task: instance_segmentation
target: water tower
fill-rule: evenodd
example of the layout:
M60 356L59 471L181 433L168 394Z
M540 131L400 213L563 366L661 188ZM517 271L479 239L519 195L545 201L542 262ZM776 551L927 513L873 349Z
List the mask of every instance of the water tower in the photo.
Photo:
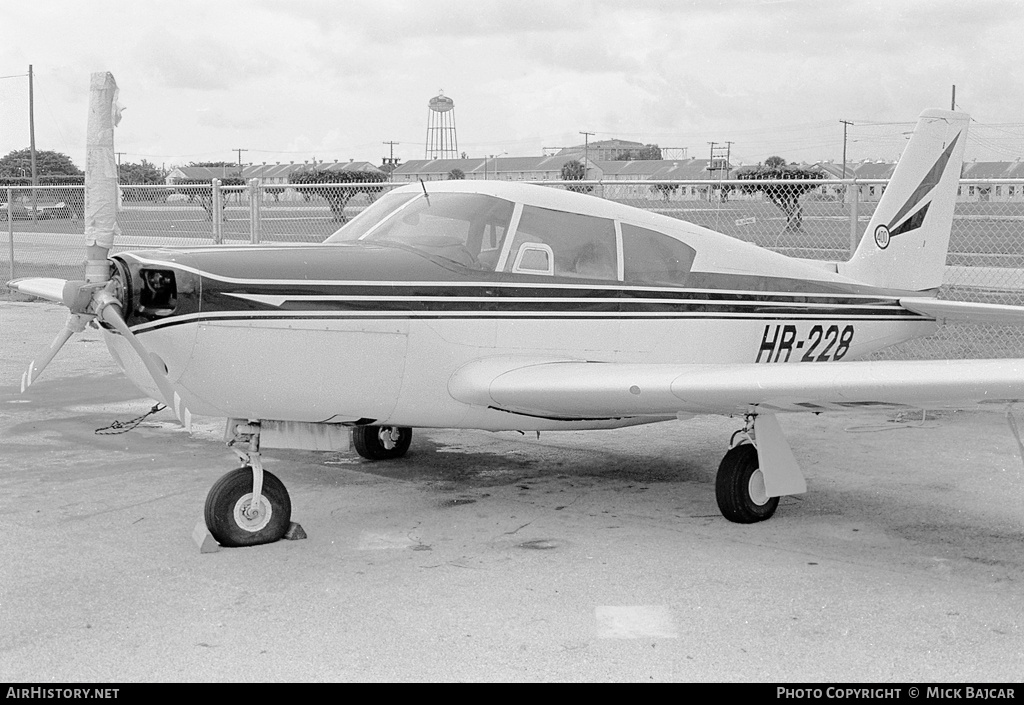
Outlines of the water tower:
M428 104L428 123L426 140L425 159L458 159L458 152L454 112L454 101L439 90L439 94L431 99Z

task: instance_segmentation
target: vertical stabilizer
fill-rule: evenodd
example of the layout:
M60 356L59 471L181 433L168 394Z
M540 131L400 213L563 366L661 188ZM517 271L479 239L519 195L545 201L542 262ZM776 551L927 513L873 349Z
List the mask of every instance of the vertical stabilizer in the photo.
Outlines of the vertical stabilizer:
M968 114L944 110L926 110L921 116L909 142L883 194L854 255L849 262L839 264L839 273L874 286L902 290L923 291L938 288L942 282L969 121Z

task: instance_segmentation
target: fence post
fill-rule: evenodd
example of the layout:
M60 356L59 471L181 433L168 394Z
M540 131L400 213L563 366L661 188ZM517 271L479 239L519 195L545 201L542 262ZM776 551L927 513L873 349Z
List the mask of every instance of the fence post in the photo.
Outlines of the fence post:
M221 244L223 240L222 223L221 224L222 212L222 204L221 181L217 179L213 179L211 183L212 192L211 197L211 217L213 222L212 231L213 240L215 244Z
M14 236L12 208L11 205L13 198L13 188L7 187L7 202L6 204L8 229L10 268L9 276L12 281L15 277L15 259Z
M855 177L852 181L852 195L850 207L851 211L850 222L851 222L850 233L850 257L852 258L859 244L859 186Z
M261 239L261 217L259 195L260 197L259 180L255 178L249 180L250 218L250 244L259 244Z

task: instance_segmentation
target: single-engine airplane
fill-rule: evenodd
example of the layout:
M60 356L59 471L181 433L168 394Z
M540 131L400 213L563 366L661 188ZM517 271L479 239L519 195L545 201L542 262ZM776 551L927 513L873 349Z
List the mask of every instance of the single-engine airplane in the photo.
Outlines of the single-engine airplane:
M391 190L319 245L208 246L120 252L97 265L104 276L85 282L24 278L8 286L70 306L69 326L24 377L30 384L68 336L90 320L99 325L113 357L139 389L168 404L185 424L191 413L227 418L227 438L244 465L220 478L206 499L205 516L210 533L223 545L251 545L277 540L289 527L291 503L283 483L261 466L260 447L331 449L351 438L358 453L368 459L394 459L406 454L414 427L536 431L607 429L707 414L733 415L746 420L730 441L716 477L716 500L725 518L749 524L771 518L782 495L803 493L807 484L776 419L776 413L1017 403L1024 399L1024 360L855 361L884 347L933 332L945 318L1024 322L1024 308L938 300L968 124L964 113L932 109L924 112L852 258L840 263L791 258L683 221L580 193L521 183L464 180L413 184Z

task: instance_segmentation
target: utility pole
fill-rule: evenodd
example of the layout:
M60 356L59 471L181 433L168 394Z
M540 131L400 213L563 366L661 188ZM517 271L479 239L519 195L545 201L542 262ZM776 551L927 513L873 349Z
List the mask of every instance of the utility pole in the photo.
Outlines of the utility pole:
M852 257L856 250L859 244L859 186L847 192L847 187L843 185L845 199L849 193L851 210L850 219L850 256ZM845 120L839 120L843 125L844 134L843 141L843 158L842 179L846 180L847 152L847 128L855 124L851 121Z
M589 151L589 136L594 136L595 133L588 132L582 131L578 134L581 134L585 136L585 148L584 171L584 179L586 179L588 171Z
M36 222L37 212L37 194L35 188L38 184L37 175L37 168L36 149L34 125L34 99L33 76L33 67L30 63L28 70L29 96L29 115L30 137L30 149L32 192L32 216L33 226Z
M952 86L951 106L951 110L956 110L956 87L954 83Z
M731 146L734 142L728 141L723 143L709 142L710 148L710 154L709 165L707 169L711 174L711 178L714 178L714 171L725 171L728 175L731 157ZM726 145L723 147L719 145Z
M238 173L240 179L242 176L242 167L241 152L248 152L248 149L240 148L235 148L231 150L238 152L238 166L239 170Z
M396 167L395 159L393 153L394 146L401 143L394 141L386 141L381 144L389 145L389 157L384 159L385 163L389 165L388 176L388 180L391 181L393 172Z
M28 71L29 93L29 116L30 138L30 150L31 168L32 184L34 188L37 184L37 174L36 151L34 124L34 98L33 75L33 66L29 64ZM35 213L34 207L32 212Z
M847 130L848 126L851 126L855 123L845 120L840 120L844 127L843 148L842 159L843 163L842 168L842 179L846 179L847 153Z

